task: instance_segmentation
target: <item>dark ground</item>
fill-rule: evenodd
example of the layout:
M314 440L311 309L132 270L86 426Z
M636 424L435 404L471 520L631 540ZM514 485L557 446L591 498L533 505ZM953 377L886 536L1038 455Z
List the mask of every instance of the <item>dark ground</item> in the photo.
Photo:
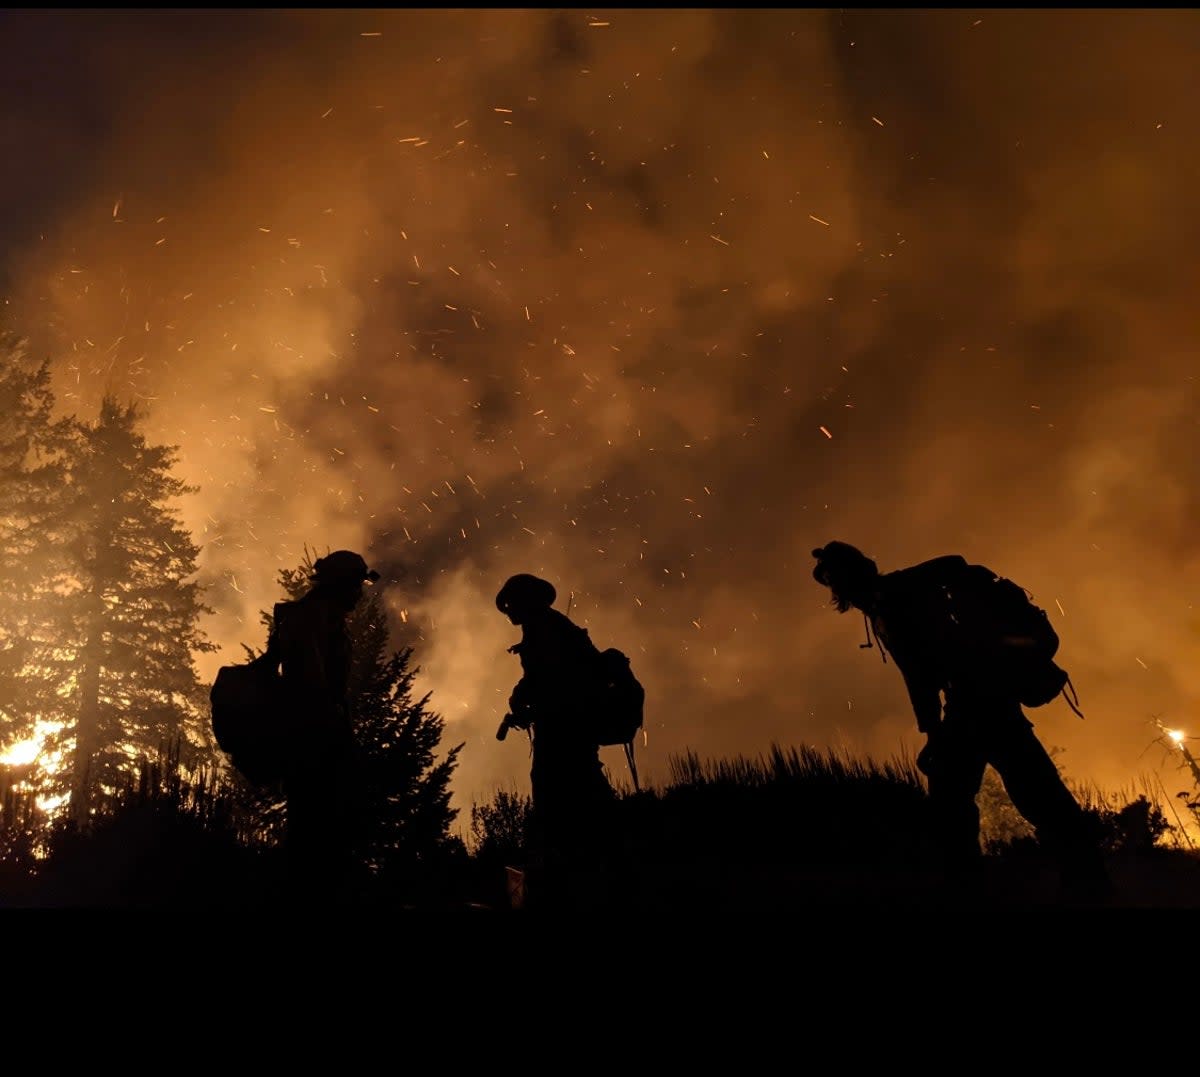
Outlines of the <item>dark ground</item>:
M1091 909L1132 910L1200 910L1200 853L1161 849L1147 853L1113 854L1106 859L1112 886L1110 894L1065 892L1053 867L1034 856L985 857L980 878L970 885L946 879L934 869L910 870L873 865L732 863L720 861L639 865L607 871L580 871L564 888L563 909L601 908L660 916L674 912L702 911L711 915L760 911L771 915L790 908L886 910L974 907L1017 910ZM511 874L480 899L476 908L506 912L515 903L523 915L534 915L548 907L537 903L537 870L520 877ZM500 892L503 885L515 898Z

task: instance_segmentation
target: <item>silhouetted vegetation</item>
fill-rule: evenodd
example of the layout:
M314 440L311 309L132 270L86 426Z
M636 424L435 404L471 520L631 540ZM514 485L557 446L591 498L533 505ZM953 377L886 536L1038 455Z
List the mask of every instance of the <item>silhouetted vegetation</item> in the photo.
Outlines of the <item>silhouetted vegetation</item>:
M0 577L4 581L0 591L0 745L21 742L33 736L40 716L53 714L59 703L52 662L58 637L52 587L67 536L67 465L72 426L69 420L53 420L49 362L33 360L22 342L10 333L0 333Z
M61 681L69 687L63 726L51 734L48 747L70 753L71 811L80 823L86 820L95 792L128 776L129 758L148 753L158 741L177 743L185 764L198 764L210 746L203 692L195 670L195 655L215 649L198 627L201 616L210 611L201 603L199 586L193 581L199 550L180 523L172 502L192 489L170 474L177 450L149 444L139 431L137 410L105 398L96 422L78 425L71 466L72 512L71 557L63 558L57 590ZM42 784L67 792L66 776L47 775Z
M649 911L683 905L912 904L940 899L942 883L928 836L925 789L910 760L857 760L827 749L773 747L764 756L704 761L691 754L673 760L666 785L620 796L608 900ZM282 880L279 848L273 828L260 825L260 808L236 776L203 767L190 771L180 765L178 751L164 749L97 801L91 822L85 829L65 817L44 831L32 824L33 800L7 783L0 804L0 903L10 906L233 906L278 901ZM471 809L469 847L453 839L437 844L438 853L399 875L384 870L371 875L355 900L400 908L508 908L506 868L525 866L529 839L529 798L511 790ZM1095 790L1080 794L1126 893L1117 904L1200 906L1200 859L1171 842L1173 831L1157 806L1144 796L1105 798ZM1016 903L1054 900L1039 884L1049 862L1031 835L990 843L988 860L1003 881L997 899Z
M30 821L36 810L34 793L11 788L0 821L0 848L5 849L2 902L10 906L78 907L227 906L267 900L274 885L276 853L254 837L252 821L244 813L227 778L217 769L205 766L183 767L178 743L145 756L94 798L90 818L82 825L69 812Z
M198 627L206 611L193 577L199 551L179 521L174 501L191 489L171 474L177 450L147 443L136 408L105 398L95 421L53 420L47 364L33 364L18 340L0 340L0 480L0 546L5 587L0 602L0 746L36 737L42 741L37 761L24 781L44 796L66 798L78 824L86 825L94 797L117 788L158 742L177 742L186 764L201 764L211 752L203 694L195 669L195 656L213 648Z

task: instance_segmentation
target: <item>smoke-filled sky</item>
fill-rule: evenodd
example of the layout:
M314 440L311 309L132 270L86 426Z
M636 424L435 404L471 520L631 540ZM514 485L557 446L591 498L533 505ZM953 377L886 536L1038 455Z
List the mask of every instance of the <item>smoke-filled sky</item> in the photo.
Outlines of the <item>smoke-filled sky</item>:
M143 402L150 437L180 447L179 474L199 489L181 508L199 543L216 653L201 673L261 642L257 612L279 597L275 576L309 549L359 548L381 570L398 646L411 644L449 745L465 742L454 786L461 807L503 788L527 789L528 746L492 738L519 667L505 649L518 635L492 602L507 575L545 575L599 645L625 648L649 693L641 774L665 781L671 757L690 749L710 759L806 742L886 758L919 744L901 680L863 641L861 618L837 615L811 577L811 549L835 537L859 545L886 570L954 551L1018 580L1050 611L1087 720L1059 702L1030 714L1072 778L1118 791L1156 772L1172 793L1189 784L1154 741L1153 716L1200 735L1198 459L1200 304L1200 14L1187 10L952 11L465 10L0 13L0 281L5 323L53 359L61 409L90 417L104 392ZM604 750L617 779L625 766L616 748Z

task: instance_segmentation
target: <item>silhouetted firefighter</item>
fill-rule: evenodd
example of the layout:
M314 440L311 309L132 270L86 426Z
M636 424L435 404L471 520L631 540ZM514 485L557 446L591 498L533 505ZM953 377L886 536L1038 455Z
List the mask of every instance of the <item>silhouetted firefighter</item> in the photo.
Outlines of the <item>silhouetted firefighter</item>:
M1056 857L1067 896L1100 897L1109 890L1101 853L1084 814L1021 708L1045 704L1070 688L1069 676L1053 661L1059 640L1045 615L1019 586L955 554L882 575L875 562L851 545L834 541L815 551L814 579L829 587L839 613L854 608L864 613L869 648L872 631L885 658L890 652L906 684L918 727L928 740L916 762L926 777L935 826L949 869L960 878L974 879L980 865L980 818L976 800L988 763L998 772L1014 805L1037 832L1039 842Z
M283 786L287 801L287 851L289 867L297 898L303 901L335 900L346 896L343 889L349 880L349 805L353 741L348 686L352 654L346 619L363 595L364 584L380 579L359 554L340 549L314 562L311 589L298 600L276 603L270 649L280 662L288 738Z
M552 607L557 593L551 583L527 573L510 577L496 596L497 608L522 629L521 641L508 649L520 658L523 675L510 696L509 711L496 735L503 740L510 726L529 731L532 739L531 783L536 847L530 889L531 900L553 903L568 896L563 885L596 876L604 867L614 793L599 758L599 741L586 716L588 691L596 691L598 652L586 630Z

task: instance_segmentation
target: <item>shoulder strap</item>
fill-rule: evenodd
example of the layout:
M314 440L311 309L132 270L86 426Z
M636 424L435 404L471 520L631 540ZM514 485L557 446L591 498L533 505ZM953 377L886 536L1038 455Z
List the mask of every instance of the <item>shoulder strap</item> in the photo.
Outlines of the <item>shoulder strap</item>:
M872 631L871 620L866 613L863 614L866 636L866 642L859 644L860 649L869 649L873 647L872 638ZM876 630L874 640L877 645L884 664L887 664L887 651L883 641Z
M1061 694L1075 714L1082 719L1085 717L1079 707L1079 699L1077 691L1074 686L1069 675L1068 675Z

